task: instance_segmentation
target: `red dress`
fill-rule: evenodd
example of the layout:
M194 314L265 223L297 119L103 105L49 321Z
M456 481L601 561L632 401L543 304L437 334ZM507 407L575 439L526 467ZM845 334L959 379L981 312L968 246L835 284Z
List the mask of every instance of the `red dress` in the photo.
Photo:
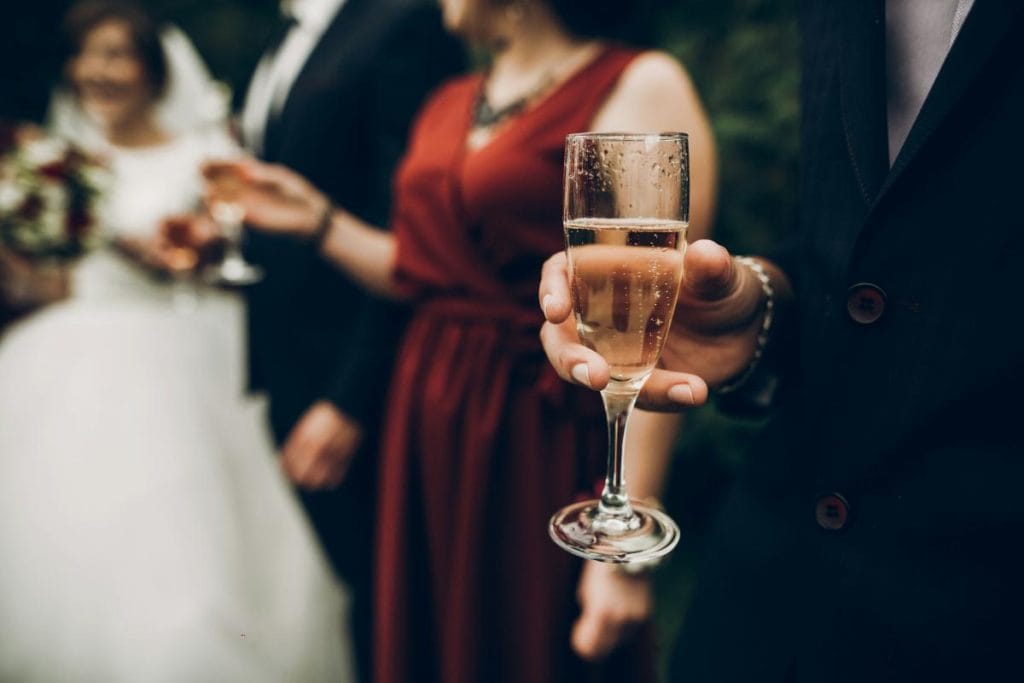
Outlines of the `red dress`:
M392 225L398 240L397 276L413 297L415 311L398 354L384 428L378 538L375 671L379 683L547 682L601 679L617 665L627 681L646 680L651 658L624 651L601 667L588 667L570 652L570 626L578 614L576 583L581 563L556 547L546 533L551 513L591 489L603 473L606 443L604 419L598 394L562 384L546 362L537 336L542 321L536 295L542 261L565 246L560 217L564 137L587 128L636 51L610 47L533 108L507 122L486 146L468 152L465 146L481 76L466 76L442 86L420 112L406 157L398 171Z

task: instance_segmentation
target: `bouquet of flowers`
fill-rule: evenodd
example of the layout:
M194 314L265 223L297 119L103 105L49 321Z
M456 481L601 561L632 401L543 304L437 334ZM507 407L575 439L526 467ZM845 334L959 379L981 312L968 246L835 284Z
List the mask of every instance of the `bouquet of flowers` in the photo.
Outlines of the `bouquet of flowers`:
M106 181L106 173L103 167L77 148L61 139L48 137L33 129L0 126L0 246L31 260L47 259L66 260L81 255L98 241L97 216L98 201Z

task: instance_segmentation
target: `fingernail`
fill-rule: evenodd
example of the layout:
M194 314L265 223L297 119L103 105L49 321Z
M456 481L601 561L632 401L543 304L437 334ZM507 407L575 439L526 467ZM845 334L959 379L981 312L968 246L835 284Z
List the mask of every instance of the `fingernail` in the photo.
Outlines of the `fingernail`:
M682 404L692 405L695 402L694 395L691 388L685 384L680 384L672 387L668 390L667 395L673 401Z
M589 369L585 363L579 363L572 367L571 372L571 376L578 382L588 387L591 387Z
M550 302L552 298L552 294L547 294L543 297L542 304L542 309L546 317L548 317L547 309Z

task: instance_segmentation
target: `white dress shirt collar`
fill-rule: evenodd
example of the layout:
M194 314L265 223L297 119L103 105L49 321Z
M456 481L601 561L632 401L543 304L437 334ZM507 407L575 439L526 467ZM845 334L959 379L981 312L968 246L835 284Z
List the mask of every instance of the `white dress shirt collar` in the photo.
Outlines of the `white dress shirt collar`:
M281 5L282 13L295 17L296 23L289 31L276 51L265 55L258 65L247 95L241 118L244 137L247 145L252 153L261 154L268 121L281 113L290 91L306 62L344 4L345 0L284 0Z
M886 0L887 104L889 160L893 164L909 134L940 70L965 20L974 4L974 0Z
M320 35L325 31L343 4L345 0L282 0L282 12L291 15L302 29Z

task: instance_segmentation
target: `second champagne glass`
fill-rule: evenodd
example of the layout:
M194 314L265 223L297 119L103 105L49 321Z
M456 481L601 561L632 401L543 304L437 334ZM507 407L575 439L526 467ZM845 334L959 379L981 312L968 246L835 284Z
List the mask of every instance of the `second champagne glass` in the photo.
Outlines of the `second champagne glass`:
M630 500L626 491L623 448L627 421L643 384L656 365L671 324L683 272L683 260L689 216L689 170L686 134L617 134L583 133L566 137L564 201L564 223L573 305L577 330L583 344L598 352L609 364L611 379L602 394L608 423L609 452L607 476L601 498L570 505L554 514L549 529L552 539L565 550L585 558L617 563L643 562L668 554L679 541L679 529L669 516L654 507Z
M193 312L198 306L198 293L195 286L194 272L199 262L199 255L192 243L192 216L172 216L165 219L162 232L166 241L164 260L173 280L172 295L173 306L176 311L183 313Z
M227 161L208 164L205 175L212 188L212 199L209 203L209 211L225 239L225 252L223 260L215 272L217 280L224 284L235 286L244 286L254 284L263 278L262 269L248 262L242 253L241 246L243 223L245 212L237 198L244 186L244 181L237 166Z

